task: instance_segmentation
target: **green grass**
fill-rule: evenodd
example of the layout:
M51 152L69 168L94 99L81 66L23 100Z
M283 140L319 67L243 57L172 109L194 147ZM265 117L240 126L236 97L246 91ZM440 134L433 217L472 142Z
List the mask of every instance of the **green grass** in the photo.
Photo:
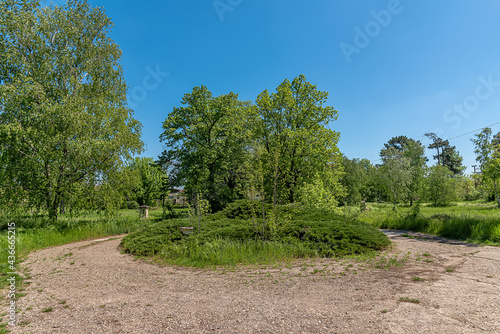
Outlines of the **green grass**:
M425 204L420 206L418 210L416 206L411 208L407 207L398 207L396 211L393 210L392 205L384 204L369 204L370 211L361 213L359 218L374 225L379 228L405 230L421 232L443 237L477 243L495 245L500 245L500 211L495 204L481 203L473 202L475 203L457 203L448 207L433 207Z
M152 211L152 218L147 222L140 220L137 212L133 210L123 210L112 216L107 216L96 214L88 214L77 217L73 217L61 216L56 223L51 223L44 217L30 215L13 217L1 217L0 222L0 288L7 285L7 273L12 271L9 267L8 260L8 251L7 223L14 222L16 226L16 271L20 271L18 265L28 253L34 250L80 241L128 233L138 230L161 216L161 210ZM21 281L22 277L18 276L17 281Z
M419 299L415 299L407 297L401 297L400 296L399 301L403 302L416 303L420 303L420 300Z
M352 254L359 254L382 249L390 244L389 239L371 225L358 221L350 221L346 223L342 217L319 211L300 211L294 212L287 224L271 237L264 240L255 233L245 204L240 203L214 215L210 215L203 220L201 232L185 235L180 232L179 227L194 225L189 219L174 219L157 222L124 238L121 245L124 251L135 255L149 257L155 260L176 265L201 267L228 266L243 264L275 263L295 258L344 256Z

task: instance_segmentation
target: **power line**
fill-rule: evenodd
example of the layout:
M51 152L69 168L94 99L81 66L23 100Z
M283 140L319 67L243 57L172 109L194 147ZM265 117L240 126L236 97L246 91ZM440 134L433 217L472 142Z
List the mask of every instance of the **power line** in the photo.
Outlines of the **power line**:
M462 134L448 139L448 140L452 140L469 134L474 133L488 127L490 127L494 125L500 124L500 122L496 122L498 123L494 123L478 129Z

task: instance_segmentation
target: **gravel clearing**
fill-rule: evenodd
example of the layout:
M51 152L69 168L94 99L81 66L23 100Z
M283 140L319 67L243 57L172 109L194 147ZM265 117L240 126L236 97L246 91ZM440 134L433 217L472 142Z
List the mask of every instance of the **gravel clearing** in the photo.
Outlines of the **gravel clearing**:
M500 333L500 248L471 245L405 231L386 231L395 246L377 260L337 260L333 259L299 260L274 266L247 266L232 270L226 269L208 270L172 267L149 263L119 251L120 237L81 242L32 252L22 265L31 275L25 296L18 300L18 325L9 328L14 333L282 333ZM387 269L383 258L394 264ZM415 238L403 237L404 232Z

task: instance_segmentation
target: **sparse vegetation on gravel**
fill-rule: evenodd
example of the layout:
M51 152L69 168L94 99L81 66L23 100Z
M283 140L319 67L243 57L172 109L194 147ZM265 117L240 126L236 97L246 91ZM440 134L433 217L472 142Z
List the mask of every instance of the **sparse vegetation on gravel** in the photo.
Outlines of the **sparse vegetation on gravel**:
M139 220L137 212L133 210L122 210L121 212L111 216L106 216L94 213L75 217L61 217L55 224L45 217L27 215L14 217L1 217L0 222L0 249L7 249L8 244L7 231L7 224L14 221L16 228L16 249L17 257L21 259L27 255L31 251L48 247L61 245L73 242L129 233L138 230L144 223ZM7 258L9 253L5 251L0 253L0 287L7 285L7 272L13 271L9 268ZM20 263L17 261L16 266Z

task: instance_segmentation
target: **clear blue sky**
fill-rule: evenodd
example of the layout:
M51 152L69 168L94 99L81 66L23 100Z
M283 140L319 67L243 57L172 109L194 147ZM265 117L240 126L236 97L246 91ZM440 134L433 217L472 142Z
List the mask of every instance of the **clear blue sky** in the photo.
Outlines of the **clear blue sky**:
M194 86L204 85L216 95L234 91L243 100L253 100L264 89L273 90L286 78L292 79L302 73L320 89L330 93L329 104L339 111L339 119L330 124L331 128L341 133L339 147L348 157L367 158L376 163L384 143L394 136L403 135L429 143L424 133L435 132L446 140L500 121L500 0L467 1L395 0L370 1L350 0L272 0L186 0L172 1L89 0L93 6L102 6L115 25L110 35L123 51L122 62L126 81L130 88L130 103L143 126L143 139L147 146L144 156L156 157L163 151L159 139L162 122L174 106L179 106L183 94L190 92ZM469 134L449 141L459 149L469 170L475 160ZM491 127L495 133L500 131L500 123ZM155 78L147 73L158 71Z

